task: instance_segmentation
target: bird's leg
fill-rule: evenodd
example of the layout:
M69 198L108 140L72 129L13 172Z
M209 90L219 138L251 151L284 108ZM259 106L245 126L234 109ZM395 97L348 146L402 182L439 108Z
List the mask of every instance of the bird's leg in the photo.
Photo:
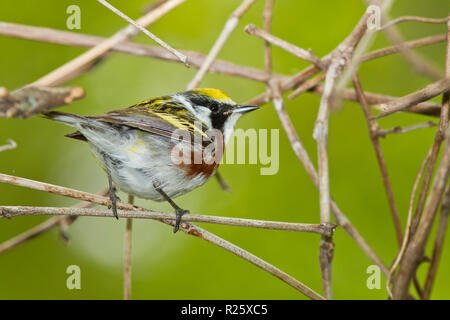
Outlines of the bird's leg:
M115 188L113 187L111 175L109 170L106 170L108 178L109 190L109 196L111 201L111 205L113 213L117 220L118 219L119 219L117 211L117 202L118 198L115 193Z
M156 191L160 193L163 197L175 210L176 218L175 222L175 226L173 232L176 233L179 229L183 215L189 213L189 210L185 210L181 208L164 192L160 186L160 184L156 182L153 182L153 185Z

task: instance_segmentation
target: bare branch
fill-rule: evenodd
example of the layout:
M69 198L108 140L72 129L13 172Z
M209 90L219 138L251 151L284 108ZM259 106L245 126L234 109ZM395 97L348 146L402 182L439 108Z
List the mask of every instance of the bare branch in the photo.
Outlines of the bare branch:
M67 63L31 84L34 86L54 86L61 83L61 79L68 80L73 75L78 74L78 70L81 69L93 61L103 56L111 50L115 45L136 35L137 35L138 31L133 25L128 25L128 26L118 31L112 36L88 51ZM169 0L136 21L143 26L148 26L185 1L186 0Z
M405 127L397 126L391 129L384 129L386 130L378 129L376 135L383 138L384 138L389 134L399 134L406 133L412 131L419 130L417 129L429 128L437 126L437 123L432 121L428 121L426 122L420 123Z
M447 17L445 18L440 19L428 18L416 16L403 16L390 21L384 25L380 27L377 31L380 31L390 27L396 24L407 21L411 21L428 23L437 24L447 23L448 19Z
M402 233L401 224L398 211L393 192L392 187L387 170L386 164L380 144L378 135L379 127L375 120L371 120L371 115L369 107L358 76L355 72L353 75L353 83L357 93L358 98L363 109L369 130L369 134L374 148L379 166L382 174L382 178L388 200L389 205L396 233L397 240L399 245L401 245L403 236Z
M82 99L85 93L82 87L63 87L55 88L39 86L40 87L26 87L16 90L5 96L0 98L0 117L11 117L26 118L49 110L56 107L69 104L75 100Z
M11 23L0 22L0 35L15 37L31 40L75 46L90 47L94 47L108 38L106 38L84 34L68 31L63 31L49 28L29 26ZM216 58L208 70L209 72L241 77L248 79L264 82L268 81L268 76L264 71L250 67L238 65L225 61ZM178 59L164 49L159 47L123 41L114 45L111 50L123 53L175 62L180 62ZM192 51L180 50L183 54L187 56L190 63L193 67L199 68L204 62L206 57L203 53ZM273 74L278 78L287 78L287 76L277 75Z
M385 111L385 112L373 118L378 119L400 111L404 111L413 106L421 102L426 101L446 91L450 88L450 78L440 80L421 89L415 92L380 105L379 108Z
M400 264L398 274L394 282L393 290L392 291L394 299L404 299L408 292L409 284L413 277L415 270L424 254L425 246L435 218L436 212L441 201L442 196L449 177L450 169L450 130L447 130L446 135L447 136L445 148L436 175L426 207L417 229L405 251L403 259Z
M126 226L124 244L124 272L123 270L124 278L124 300L131 300L131 258L132 236L132 227L133 219L127 217L126 222ZM133 205L134 201L134 196L130 195L128 197L128 203Z
M412 221L412 214L414 206L414 201L420 181L424 171L425 167L431 156L432 149L431 147L421 165L418 173L414 183L410 198L406 227L405 228L405 235L402 240L401 246L395 259L389 271L386 281L386 288L390 298L393 298L392 292L390 288L391 282L392 277L395 271L402 259L407 246L408 242L410 238Z
M441 107L439 104L430 102L422 102L409 108L404 112L418 113L433 116L439 116L441 111ZM365 95L368 103L372 105L371 108L382 111L380 106L393 100L400 99L397 97L369 92L365 91ZM341 99L358 102L356 93L354 89L345 89L336 93L339 97ZM315 94L322 95L325 88L321 85L317 85L309 91Z
M426 281L423 292L423 299L430 299L431 292L436 275L437 271L438 264L442 253L446 232L448 225L449 216L450 208L450 183L446 189L443 198L441 206L440 217L438 223L433 251L427 275Z
M235 245L199 227L187 222L188 218L196 215L184 215L184 220L179 229L188 234L195 236L219 246L239 256L275 276L312 299L322 299L324 298L300 282L284 272L263 260ZM0 174L0 182L3 182L34 189L88 201L103 205L109 205L110 201L108 198L72 189L40 182L22 178ZM160 221L171 226L175 224L175 215L173 214L150 212L127 203L117 202L118 215L122 217L139 218L148 218L151 214L155 220L157 216ZM47 215L50 210L52 214L72 215L75 211L81 215L83 211L87 215L109 217L113 217L113 213L109 210L103 212L91 209L67 208L41 208ZM0 210L0 216L9 217L13 215L21 215L25 213L32 214L38 213L35 207L6 207L2 206ZM134 212L127 212L122 210L128 210Z
M34 227L0 244L0 255L24 243L61 225L61 224L70 225L76 220L77 216L59 216L57 217L53 217ZM77 208L90 208L95 204L90 202L82 202L73 207ZM98 193L98 194L103 196L108 194L108 188Z
M266 0L266 2L262 17L263 19L264 26L264 30L268 33L272 32L271 31L272 13L274 4L274 0ZM265 40L264 47L264 53L265 69L266 73L270 76L272 73L272 63L271 59L272 59L270 42L266 41Z
M284 50L299 58L312 63L320 69L325 69L325 65L322 62L317 56L313 54L311 50L306 50L292 44L256 27L254 24L250 24L245 27L245 31L251 35L256 36L274 45L279 47Z
M204 76L207 72L209 68L227 40L231 33L236 27L238 23L240 18L249 8L253 4L255 0L244 0L241 4L231 15L227 21L221 33L211 49L208 55L193 79L187 86L187 90L190 90L198 86L198 85Z
M186 56L179 52L163 41L146 29L142 25L130 18L119 10L104 0L96 0L100 3L119 16L137 28L161 46L170 52L177 57L180 61L184 63L186 67L190 67Z
M432 36L410 41L403 42L402 45L403 47L411 49L411 48L415 48L446 41L446 34L440 34L438 35ZM362 63L382 57L400 52L400 46L392 46L390 47L382 48L368 53L363 56L359 59L359 63Z

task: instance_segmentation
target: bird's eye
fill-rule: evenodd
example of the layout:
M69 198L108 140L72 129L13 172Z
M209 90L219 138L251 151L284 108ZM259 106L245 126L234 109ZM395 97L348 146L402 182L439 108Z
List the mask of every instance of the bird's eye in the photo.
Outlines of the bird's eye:
M218 105L215 103L213 103L209 105L209 109L213 112L217 112L218 110Z

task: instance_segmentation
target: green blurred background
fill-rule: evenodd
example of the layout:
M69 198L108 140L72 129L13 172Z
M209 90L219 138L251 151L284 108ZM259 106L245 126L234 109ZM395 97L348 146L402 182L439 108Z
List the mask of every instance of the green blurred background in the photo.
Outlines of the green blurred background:
M182 233L174 235L170 227L151 220L135 220L133 236L132 298L137 299L305 299L303 295L274 277L223 249ZM122 266L125 220L86 217L78 220L68 229L72 242L66 246L54 230L0 256L0 299L122 299ZM180 206L195 213L308 223L319 223L318 193L293 152L272 105L267 105L239 122L238 128L280 129L280 166L277 175L260 176L260 165L223 165L220 171L234 190L231 194L223 192L215 180L176 200ZM397 250L393 226L379 170L360 105L346 102L342 108L331 116L329 139L331 191L339 206L386 264L390 264ZM0 146L10 137L18 143L18 148L0 153L0 172L97 193L107 186L106 176L90 155L86 144L62 136L72 131L68 127L36 117L28 120L0 119ZM60 110L84 114L100 114L112 108L124 107L143 99L184 90L196 71L175 63L115 53L92 71L66 84L83 86L87 97ZM350 32L365 10L363 0L321 1L275 0L272 30L274 34L304 48L312 48L319 57L329 52ZM290 274L318 292L322 292L318 259L319 236L315 234L297 233L205 224L205 228L246 249ZM208 52L228 17L241 0L189 0L152 25L150 30L176 48ZM95 1L3 0L0 4L0 21L5 21L66 30L66 7L74 3L81 7L81 33L109 36L127 24ZM0 37L0 85L12 90L32 82L80 54L87 49ZM390 136L381 142L402 221L405 222L411 188L421 162L434 138L434 129L424 129L406 134ZM383 277L380 291L366 288L367 268L372 263L344 231L338 227L335 236L336 249L333 264L333 282L335 299L386 299ZM361 84L368 91L400 96L424 86L431 81L415 74L401 56L394 55L366 63L360 69ZM261 15L265 1L258 0L244 16L218 57L236 63L263 69L263 41L242 31L249 22L262 27ZM305 93L292 101L286 100L287 109L313 161L317 158L312 132L320 97ZM0 201L1 205L68 206L75 204L74 200L0 183ZM221 88L237 102L244 102L265 90L264 84L224 75L206 75L200 86ZM417 15L436 18L445 17L450 9L449 0L397 0L392 8L391 16ZM0 220L0 243L47 219L43 217L21 217L10 220ZM450 253L445 246L432 298L450 299ZM291 75L309 65L279 49L273 48L273 67L275 72ZM445 32L445 26L407 22L399 26L406 39L413 39ZM380 125L385 128L431 120L426 116L399 114L381 120ZM124 1L109 1L131 17L138 18L148 0ZM445 63L445 44L441 43L417 50L440 67ZM65 268L74 264L81 267L82 290L67 290ZM168 205L137 199L138 205L157 210L173 211ZM371 49L390 45L383 34L378 35ZM139 35L135 41L147 44L155 44L145 36ZM425 268L421 267L419 277L423 279Z

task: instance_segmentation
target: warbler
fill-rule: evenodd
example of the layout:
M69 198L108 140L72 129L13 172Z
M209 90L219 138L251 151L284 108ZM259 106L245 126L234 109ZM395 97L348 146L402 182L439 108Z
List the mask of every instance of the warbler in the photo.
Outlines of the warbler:
M65 136L88 142L92 152L107 174L112 211L117 219L117 197L115 193L115 187L131 195L156 201L167 201L174 208L176 216L174 232L178 231L183 214L190 212L179 207L172 199L188 192L204 184L216 173L226 144L238 119L244 114L258 108L257 106L241 105L236 103L221 90L207 88L198 88L192 90L159 97L139 102L127 108L111 111L102 116L83 116L55 111L46 113L46 117L77 129L77 131ZM187 157L183 155L182 161L175 156L186 149L180 148L180 139L182 135L190 137L187 142L183 140L184 145L192 146ZM223 135L219 139L210 133L213 129ZM203 154L208 148L210 156L208 161ZM211 163L211 155L216 158ZM197 142L199 136L202 142Z

